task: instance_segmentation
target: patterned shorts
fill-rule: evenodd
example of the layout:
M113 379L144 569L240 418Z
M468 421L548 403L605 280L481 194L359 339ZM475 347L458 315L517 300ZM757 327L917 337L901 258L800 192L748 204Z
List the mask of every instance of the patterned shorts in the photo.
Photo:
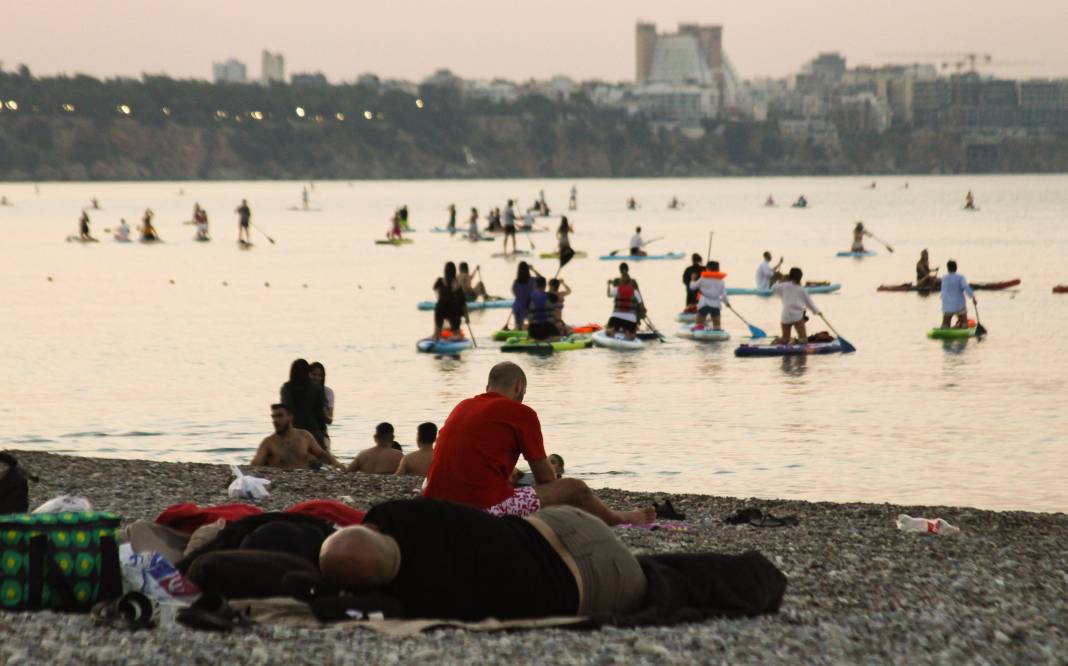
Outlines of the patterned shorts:
M486 512L497 517L508 515L523 517L529 516L541 509L541 502L533 486L523 486L515 489L515 493L510 497L494 506L487 508Z

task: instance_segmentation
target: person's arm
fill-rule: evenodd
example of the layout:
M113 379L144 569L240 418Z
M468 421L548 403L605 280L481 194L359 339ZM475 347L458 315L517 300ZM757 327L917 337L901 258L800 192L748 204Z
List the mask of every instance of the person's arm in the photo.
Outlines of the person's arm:
M259 446L249 466L268 466L270 459L270 453L269 438L265 438Z
M310 433L305 433L305 440L308 453L316 459L343 471L345 470L345 466L341 463L328 451L320 446Z
M351 462L345 470L345 471L350 472L360 472L360 458L358 454Z
M818 315L822 314L813 301L807 291L802 288L800 293L803 301L806 306L814 313Z
M609 297L613 297L614 295L612 292L612 281L610 278L607 282L606 291L606 296Z
M571 288L562 280L560 282L561 289L558 293L561 298L564 298L572 294Z
M542 276L542 274L532 265L528 264L530 270L534 275L538 276Z
M962 287L964 291L971 299L973 303L976 303L976 298L973 290L965 278L962 277Z
M401 459L396 470L395 469L394 475L399 476L403 476L407 474L407 457L405 454Z
M784 257L780 257L779 261L778 262L773 269L773 271L778 271L779 269L782 265L784 261Z
M691 291L695 291L699 289L700 283L700 277L696 278L698 279L692 280L689 284L689 288Z
M535 485L549 483L557 480L556 474L552 466L547 457L539 460L528 461L533 475Z

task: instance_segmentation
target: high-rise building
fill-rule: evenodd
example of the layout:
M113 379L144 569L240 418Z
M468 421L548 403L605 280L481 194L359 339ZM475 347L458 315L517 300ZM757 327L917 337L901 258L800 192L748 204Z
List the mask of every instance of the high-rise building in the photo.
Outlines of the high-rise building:
M714 100L718 111L734 106L740 82L723 50L723 28L719 26L684 23L680 24L676 33L657 34L655 23L638 23L636 27L635 53L636 57L635 79L638 85L663 84L714 88L714 94L702 97L698 107L707 109L707 100Z
M635 79L638 84L643 84L648 81L657 40L656 25L648 23L638 23L636 29L636 75Z
M284 56L279 53L273 53L266 50L262 51L261 70L261 84L268 85L272 83L285 83L285 77Z
M216 83L245 83L247 80L247 73L245 64L233 58L231 58L221 63L213 63L213 78Z

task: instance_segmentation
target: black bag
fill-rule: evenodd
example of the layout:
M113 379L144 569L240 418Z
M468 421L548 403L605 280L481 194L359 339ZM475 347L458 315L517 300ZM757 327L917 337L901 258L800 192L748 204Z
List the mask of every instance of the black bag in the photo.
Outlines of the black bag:
M26 513L29 507L28 488L28 478L18 466L16 458L8 453L0 452L0 463L8 466L6 473L0 477L0 514Z

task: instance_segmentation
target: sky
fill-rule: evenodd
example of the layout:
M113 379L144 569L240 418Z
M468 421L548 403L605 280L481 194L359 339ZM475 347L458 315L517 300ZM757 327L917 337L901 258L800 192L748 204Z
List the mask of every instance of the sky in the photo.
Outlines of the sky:
M1013 78L1068 77L1068 50L1063 47L1068 17L1068 0L539 0L530 3L513 0L391 0L372 3L365 0L169 0L10 0L0 11L0 60L7 71L25 62L36 75L85 73L102 78L164 73L177 78L210 78L212 62L234 57L247 63L250 76L259 76L261 50L279 51L286 57L286 72L321 71L332 81L352 80L368 71L385 78L422 79L441 67L467 78L543 79L560 73L578 80L624 81L634 78L634 26L638 20L655 22L661 31L673 31L680 21L724 26L724 48L741 77L786 76L822 51L840 51L851 65L923 61L940 63L956 60L953 53L990 53L994 64L984 71Z

